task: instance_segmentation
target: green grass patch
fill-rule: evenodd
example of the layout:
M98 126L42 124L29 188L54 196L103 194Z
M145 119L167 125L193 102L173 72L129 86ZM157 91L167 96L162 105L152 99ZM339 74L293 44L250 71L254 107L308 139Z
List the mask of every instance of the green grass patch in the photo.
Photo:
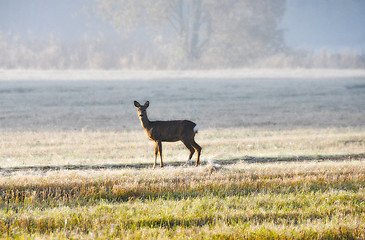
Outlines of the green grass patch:
M250 164L244 163L221 166L203 166L196 168L169 167L164 169L66 170L42 172L36 171L19 172L1 177L0 188L0 233L2 237L23 238L97 238L120 238L197 239L328 239L362 239L365 235L365 165L363 160L355 161L340 161L276 163Z

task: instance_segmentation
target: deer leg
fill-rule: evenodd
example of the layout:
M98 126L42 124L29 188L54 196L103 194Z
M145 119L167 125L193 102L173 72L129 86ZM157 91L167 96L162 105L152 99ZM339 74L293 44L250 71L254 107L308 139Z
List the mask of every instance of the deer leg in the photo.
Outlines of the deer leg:
M157 158L159 150L158 142L155 142L155 155L154 153L155 158L153 168L155 168L157 160Z
M158 150L160 154L160 167L162 168L163 167L162 152L162 145L161 141L158 141Z
M183 165L186 166L188 164L192 157L195 151L195 150L192 146L190 142L191 141L183 141L183 144L188 148L190 152L189 157L185 164Z
M198 166L199 164L201 152L202 149L201 146L198 145L195 141L196 140L193 140L192 145L197 151L197 156L196 165L194 166Z

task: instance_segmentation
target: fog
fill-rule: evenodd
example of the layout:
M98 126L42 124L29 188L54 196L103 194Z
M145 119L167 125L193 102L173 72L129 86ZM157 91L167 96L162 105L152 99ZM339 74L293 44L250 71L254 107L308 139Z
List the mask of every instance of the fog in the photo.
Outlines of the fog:
M63 1L39 0L1 0L0 5L0 68L7 69L175 69L210 69L259 67L266 68L365 68L365 19L362 15L365 11L365 2L360 0L340 1L291 0L263 1L246 0L229 2L198 0L182 1L172 0L144 1L108 0L104 1L92 0L67 0Z

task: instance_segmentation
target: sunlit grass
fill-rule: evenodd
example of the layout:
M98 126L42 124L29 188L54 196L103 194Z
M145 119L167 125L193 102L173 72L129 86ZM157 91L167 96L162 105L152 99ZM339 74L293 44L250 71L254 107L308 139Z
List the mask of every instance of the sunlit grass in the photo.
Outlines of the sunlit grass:
M251 239L272 238L347 238L362 239L365 233L365 191L365 165L363 161L278 163L252 164L241 163L222 167L209 165L196 168L170 167L163 169L90 170L35 172L31 171L19 172L1 178L0 186L1 190L0 233L4 236L30 236L42 238L47 235L58 238L86 236L91 237L171 238L181 239L188 235L190 239L203 238L247 238Z
M309 239L365 239L365 164L364 160L365 130L353 128L337 129L256 130L240 129L202 129L195 139L203 148L202 167L181 167L189 152L179 143L164 143L165 168L151 169L153 160L153 144L147 140L143 131L109 132L105 131L1 132L0 145L0 237L6 238L61 239L75 238L108 239L112 238L135 239ZM62 166L73 165L75 170L48 168L26 168L37 166ZM96 165L95 170L84 167ZM103 165L110 168L101 169Z
M0 132L0 164L2 168L10 167L33 166L80 165L124 164L153 163L153 153L154 143L146 139L144 131L134 131L117 132L109 131L59 131L49 132L45 131L35 132L24 132L4 131ZM254 130L236 128L232 129L201 129L195 140L203 147L202 161L224 160L248 157L291 157L329 155L336 155L357 154L365 152L365 130L356 128L328 129L270 130ZM181 142L163 144L164 162L185 162L188 156L188 151Z

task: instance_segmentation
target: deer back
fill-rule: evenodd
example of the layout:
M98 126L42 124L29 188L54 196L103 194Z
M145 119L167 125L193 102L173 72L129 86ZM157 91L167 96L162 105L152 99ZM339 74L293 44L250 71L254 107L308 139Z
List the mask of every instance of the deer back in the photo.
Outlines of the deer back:
M173 121L151 121L149 128L145 129L147 134L150 139L156 141L160 141L173 142L181 140L189 140L193 138L195 134L193 129L197 125L191 121L187 120L175 120Z

